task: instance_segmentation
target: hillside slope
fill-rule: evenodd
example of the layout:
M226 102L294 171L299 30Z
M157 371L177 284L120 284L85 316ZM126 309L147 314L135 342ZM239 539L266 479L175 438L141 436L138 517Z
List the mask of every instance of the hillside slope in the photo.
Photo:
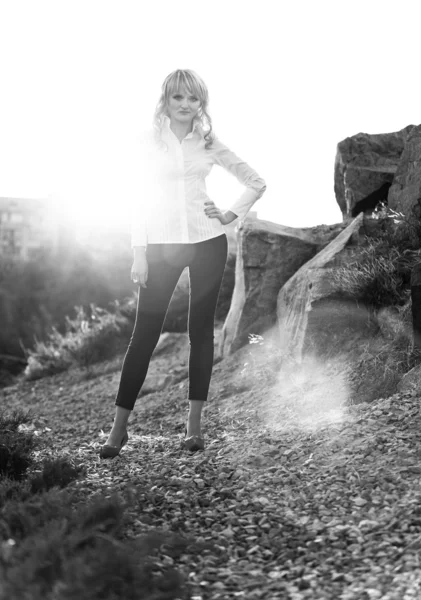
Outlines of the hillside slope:
M140 396L129 423L130 440L119 458L101 462L97 453L111 426L122 357L86 371L75 370L33 382L23 382L0 390L0 404L8 410L18 407L35 412L35 430L47 441L45 454L77 456L87 467L87 477L75 483L87 496L132 488L138 502L128 517L126 536L131 539L154 530L182 534L189 542L186 549L167 543L156 549L156 570L172 565L185 576L185 597L196 600L237 598L258 599L397 599L421 598L421 570L418 557L421 546L421 418L418 395L400 394L368 404L348 406L346 379L337 364L321 365L315 360L304 365L284 365L281 377L273 348L261 338L230 357L215 364L209 402L204 414L205 452L191 455L179 448L186 414L188 340L185 334L168 334L152 361L145 389L158 381L168 386L161 391Z

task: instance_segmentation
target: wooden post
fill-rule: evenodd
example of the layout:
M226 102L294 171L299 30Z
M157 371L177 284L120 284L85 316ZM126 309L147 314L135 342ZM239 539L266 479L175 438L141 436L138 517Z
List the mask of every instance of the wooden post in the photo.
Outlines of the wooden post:
M417 263L413 268L411 274L411 290L412 308L413 330L414 347L421 349L421 263Z

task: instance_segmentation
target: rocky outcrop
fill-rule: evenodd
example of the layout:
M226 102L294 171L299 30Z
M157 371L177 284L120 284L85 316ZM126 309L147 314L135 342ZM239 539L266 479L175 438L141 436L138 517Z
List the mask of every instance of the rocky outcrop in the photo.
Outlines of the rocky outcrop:
M312 335L312 328L317 328L318 332L322 335L328 323L333 321L338 316L347 319L349 315L344 302L331 302L341 291L333 276L333 270L347 261L352 251L348 246L353 239L358 241L359 233L363 219L363 214L359 214L336 238L314 257L303 265L285 284L280 291L277 302L277 315L281 350L283 354L296 360L301 360L308 340ZM352 306L353 318L360 319L360 313ZM361 319L366 316L361 313Z
M382 204L387 205L388 199L388 194L392 183L387 181L378 188L356 203L351 209L351 217L353 218L357 216L362 212L365 213L372 214L378 206Z
M421 125L412 127L407 137L404 149L391 187L389 193L388 206L394 210L408 216L412 216L418 219L421 218Z
M229 312L225 321L221 337L220 354L225 355L232 353L248 342L248 334L262 334L273 328L276 322L276 307L279 290L298 269L343 230L345 224L340 224L310 228L292 228L257 219L246 223L238 232L238 244L234 291Z
M334 187L336 198L344 218L348 220L358 213L357 204L371 194L377 191L379 196L389 196L389 203L392 190L387 190L386 186L382 188L386 183L390 184L394 181L405 145L414 127L410 125L395 133L377 134L360 133L345 139L338 144L335 161L334 180ZM397 193L396 187L392 195ZM411 157L415 155L408 151ZM407 176L402 173L403 178Z

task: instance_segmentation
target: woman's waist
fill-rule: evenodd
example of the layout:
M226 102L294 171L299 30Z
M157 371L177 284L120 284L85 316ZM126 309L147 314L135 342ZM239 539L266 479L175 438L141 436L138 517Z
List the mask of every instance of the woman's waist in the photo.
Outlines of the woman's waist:
M172 207L167 210L151 210L146 214L144 215L144 219L147 223L155 225L158 227L166 223L177 223L181 222L196 223L201 225L208 224L211 226L222 227L221 222L216 218L209 218L204 211L204 205L199 207L192 204L189 205L185 205L181 210L176 207Z
M184 210L191 210L199 212L205 210L205 203L211 200L210 196L205 192L190 192L187 190L180 190L178 194L162 194L150 197L149 198L147 204L147 212L151 215L162 214L162 210L175 213Z

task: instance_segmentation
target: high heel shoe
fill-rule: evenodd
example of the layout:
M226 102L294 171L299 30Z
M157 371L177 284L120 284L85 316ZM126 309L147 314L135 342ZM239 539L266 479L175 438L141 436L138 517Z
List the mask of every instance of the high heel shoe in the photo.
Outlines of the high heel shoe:
M185 437L182 443L183 448L187 449L191 452L194 452L200 450L204 450L204 438L200 436L194 435L189 437ZM185 436L187 436L187 428L185 428Z
M129 438L127 430L124 435L120 446L113 446L105 444L101 447L100 452L100 458L113 458L119 454L121 449L127 444Z

